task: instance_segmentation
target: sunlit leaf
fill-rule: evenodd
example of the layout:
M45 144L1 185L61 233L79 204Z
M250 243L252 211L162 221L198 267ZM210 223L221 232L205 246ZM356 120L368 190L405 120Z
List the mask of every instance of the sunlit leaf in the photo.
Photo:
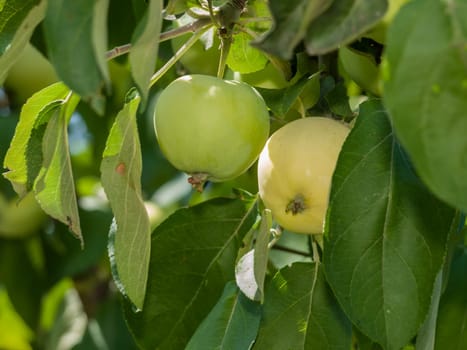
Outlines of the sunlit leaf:
M45 129L42 139L42 157L41 168L34 182L33 188L36 198L44 211L49 215L67 225L72 233L83 243L82 234L80 226L79 216L69 150L68 135L67 127L72 114L79 101L78 97L74 95L69 95L70 97L64 100L62 104L50 110L49 115L50 119L47 123Z
M34 30L44 17L46 9L46 0L6 0L0 10L0 84L2 84L8 72L8 70L19 57L31 37Z
M414 173L407 156L395 138L388 118L380 101L374 100L362 104L356 123L343 146L333 178L328 212L325 226L324 253L324 263L327 279L344 310L357 328L386 349L399 349L410 341L425 320L429 309L435 280L442 266L447 247L447 239L455 221L455 211L434 197L424 186Z
M230 48L229 55L227 59L227 64L233 71L241 73L251 73L263 69L268 61L267 57L258 49L250 45L251 39L248 34L241 32L234 36L233 42Z
M351 335L351 325L339 306L326 282L321 264L301 263L295 263L280 270L266 287L266 293L263 314L257 339L254 348L256 350L281 350L285 349L304 350L309 349L346 350L350 349Z
M225 287L224 291L221 297L210 313L203 321L184 350L213 349L249 349L255 340L261 316L261 305L248 299L239 291L234 282L229 282Z
M149 218L144 205L141 190L142 159L136 117L140 101L139 95L129 100L118 114L108 138L101 165L101 180L116 219L110 231L110 237L109 252L115 275L114 275L121 292L128 297L137 308L142 308L146 291L150 251L150 227Z
M17 193L21 196L31 190L35 177L42 164L41 146L43 133L42 126L47 120L47 113L64 99L70 92L68 88L61 83L57 83L46 88L38 92L31 97L22 108L20 116L20 120L16 128L15 134L9 148L4 160L4 167L9 171L3 174L11 182ZM27 152L29 148L34 152Z
M235 260L244 235L248 232L255 221L256 214L254 202L235 199L217 198L186 209L180 209L156 228L152 235L150 267L146 298L142 312L134 313L127 304L126 316L131 330L142 349L183 349L198 327L214 306L221 295L226 283L234 279Z
M137 27L132 39L132 45L129 57L132 75L139 90L142 97L142 104L144 105L150 88L149 83L155 68L155 64L157 60L159 43L158 39L160 34L162 23L162 10L163 2L160 0L150 0L145 16L141 20Z
M467 2L460 0L441 1L435 0L411 1L400 10L389 30L387 40L387 69L385 73L384 101L389 111L396 132L411 158L419 175L430 189L443 200L460 209L467 212L467 115L467 57L466 53L467 33Z

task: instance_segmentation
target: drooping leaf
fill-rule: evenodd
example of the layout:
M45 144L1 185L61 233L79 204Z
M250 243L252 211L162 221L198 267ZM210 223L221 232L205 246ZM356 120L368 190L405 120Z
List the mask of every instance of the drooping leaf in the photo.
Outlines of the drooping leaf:
M103 114L105 100L103 94L104 87L109 87L109 75L106 62L107 38L107 18L108 0L88 0L78 1L56 0L48 0L47 12L44 22L44 31L48 49L49 57L54 66L59 77L75 92L91 105L96 112Z
M79 101L79 97L71 94L60 105L50 110L49 114L50 118L46 125L42 140L42 157L41 167L34 182L33 189L37 200L44 211L49 215L67 225L72 233L81 241L81 245L83 245L83 241L79 218L78 207L75 191L69 148L67 127L72 114Z
M372 100L361 105L357 121L343 146L333 178L328 212L325 227L324 252L324 263L327 279L344 310L352 321L361 331L386 349L398 349L407 344L417 332L427 315L430 305L435 279L441 269L447 246L447 239L454 223L455 211L433 196L416 176L405 153L395 138L388 118L380 101Z
M350 349L351 337L351 324L339 306L326 282L321 264L297 262L278 271L274 277L266 287L266 293L263 314L257 339L253 350L280 350L287 349L302 350L309 349L346 350Z
M245 297L236 286L234 282L228 282L225 287L223 294L212 310L198 328L186 347L185 350L211 349L249 349L254 341L256 336L261 316L261 305L250 300Z
M137 308L142 308L146 291L150 252L150 241L151 231L149 218L144 205L141 190L141 183L142 161L136 118L140 100L139 96L136 96L127 102L119 113L109 134L101 165L101 180L115 217L115 221L110 231L110 237L109 252L116 276L114 276L122 294L126 295Z
M235 277L237 285L244 294L250 299L262 302L264 297L264 283L268 262L270 233L272 225L272 216L270 210L264 209L260 225L260 226L257 230L255 238L255 244L254 248L241 257L236 266L235 271Z
M15 190L20 196L24 196L27 192L31 190L36 176L42 164L42 157L41 148L43 132L43 125L48 119L48 113L65 99L70 91L63 83L56 83L38 92L31 97L22 108L19 121L14 136L4 160L4 167L9 171L3 174L12 184Z
M441 299L437 321L435 345L434 349L438 350L447 349L463 349L467 347L467 330L465 326L465 322L467 311L467 250L465 246L460 246L455 253L452 263L448 282L446 290Z
M384 85L384 101L390 113L395 130L402 144L407 150L420 176L429 188L439 197L457 208L467 211L467 136L467 57L466 51L467 35L467 2L458 0L444 1L429 0L425 1L413 1L402 8L389 29L387 41L387 70L385 76L387 80Z
M251 39L248 34L241 32L234 36L233 42L231 46L227 60L227 64L232 70L243 74L255 72L263 69L268 61L267 57L258 49L250 45Z
M388 7L388 0L374 0L370 1L352 0L335 0L329 8L308 27L305 40L305 45L308 53L312 55L317 55L324 54L336 49L340 46L352 42L382 19Z
M162 10L163 4L162 0L151 0L148 7L145 15L139 23L132 39L132 45L129 57L132 75L139 90L142 97L142 104L145 105L150 86L149 85L151 76L154 72L155 64L157 59L159 43L158 39L160 34L162 23Z
M311 23L325 11L333 2L333 0L294 0L292 1L272 0L268 2L274 20L274 24L271 30L258 40L254 45L261 49L274 55L284 59L291 59L293 55L293 51L295 47L305 36L307 29Z
M180 209L155 229L151 239L151 258L146 298L142 312L134 313L127 303L125 310L128 324L139 345L144 349L183 349L202 321L209 313L221 295L225 284L234 278L234 272L236 256L243 238L255 221L256 215L254 202L235 199L218 198L187 208Z

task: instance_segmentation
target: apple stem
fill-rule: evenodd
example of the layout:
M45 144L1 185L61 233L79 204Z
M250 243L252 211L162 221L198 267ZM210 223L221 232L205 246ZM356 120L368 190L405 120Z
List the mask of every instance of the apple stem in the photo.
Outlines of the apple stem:
M197 190L198 192L202 192L204 188L204 184L207 182L208 178L208 174L206 173L194 173L189 177L187 181L191 184L193 188Z
M172 29L165 32L161 33L159 38L159 42L161 42L172 39L187 33L194 33L201 28L208 26L211 22L211 18L200 18L200 19L177 28ZM106 59L110 60L125 54L129 53L131 49L131 44L129 43L114 48L106 52Z

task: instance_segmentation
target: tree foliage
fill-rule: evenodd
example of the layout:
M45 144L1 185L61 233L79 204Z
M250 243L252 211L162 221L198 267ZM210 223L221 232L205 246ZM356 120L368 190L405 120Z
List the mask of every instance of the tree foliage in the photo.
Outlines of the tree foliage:
M0 0L0 157L3 169L0 179L0 348L5 349L295 349L439 349L467 347L467 330L461 325L467 309L466 239L465 216L467 209L467 3L463 0L290 0L130 0L67 1L63 0ZM269 109L271 132L298 118L320 116L336 119L351 127L334 171L323 235L302 235L280 228L258 194L256 164L235 179L220 183L208 182L201 193L191 188L186 177L166 160L157 142L153 122L154 107L160 93L179 76L196 71L201 64L204 72L217 72L217 77L243 81L256 88ZM189 59L199 59L192 67Z

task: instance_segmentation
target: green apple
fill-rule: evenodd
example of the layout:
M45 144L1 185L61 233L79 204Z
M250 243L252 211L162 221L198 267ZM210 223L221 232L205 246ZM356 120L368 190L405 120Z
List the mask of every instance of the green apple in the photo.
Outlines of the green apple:
M30 193L20 200L16 197L8 201L4 195L0 193L0 236L11 238L20 238L36 232L42 225L46 217L45 213L43 212L32 193Z
M269 114L265 102L256 90L243 82L225 80L205 75L187 75L174 80L160 95L155 106L154 122L156 135L162 152L176 168L191 175L191 183L198 188L206 181L221 182L235 178L246 171L256 160L269 135Z
M350 78L351 79L364 90L365 90L376 96L381 96L382 92L382 81L380 77L380 70L373 57L364 53L352 49L344 46L339 49L339 59L342 67Z
M268 63L265 68L259 71L247 74L238 74L237 79L255 87L270 89L280 89L285 88L290 84L285 78L284 74L277 69L272 63Z
M36 92L58 81L58 78L53 67L46 57L32 45L28 43L18 59L11 68L8 73L4 86L14 104L21 105L31 96Z

